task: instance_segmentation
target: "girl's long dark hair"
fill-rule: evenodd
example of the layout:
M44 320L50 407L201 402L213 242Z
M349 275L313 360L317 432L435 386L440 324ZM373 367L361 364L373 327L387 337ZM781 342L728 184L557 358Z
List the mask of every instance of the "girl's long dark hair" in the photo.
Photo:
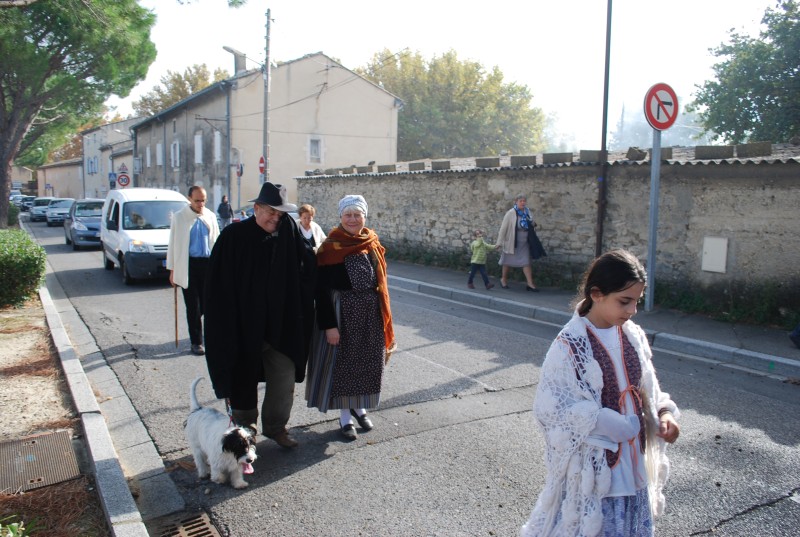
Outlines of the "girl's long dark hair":
M595 259L590 265L583 277L578 289L578 294L573 302L576 306L580 303L578 314L584 316L589 312L593 304L591 294L593 289L597 289L601 294L606 295L624 290L636 283L646 283L647 276L644 268L640 261L631 253L622 249L617 249L605 253Z

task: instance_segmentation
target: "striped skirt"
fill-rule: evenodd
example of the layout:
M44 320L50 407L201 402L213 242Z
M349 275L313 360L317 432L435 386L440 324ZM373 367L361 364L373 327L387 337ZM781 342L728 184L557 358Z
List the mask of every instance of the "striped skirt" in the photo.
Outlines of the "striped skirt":
M333 409L361 408L373 409L379 406L385 352L381 318L376 294L357 291L334 291L333 300L338 324L340 328L340 345L328 345L325 332L315 325L311 353L308 360L305 397L308 407L314 407L323 412ZM355 311L352 326L342 322L342 317L349 318L348 310ZM375 305L363 303L372 301L371 294L375 297ZM367 315L374 308L375 312ZM377 343L371 341L377 338Z

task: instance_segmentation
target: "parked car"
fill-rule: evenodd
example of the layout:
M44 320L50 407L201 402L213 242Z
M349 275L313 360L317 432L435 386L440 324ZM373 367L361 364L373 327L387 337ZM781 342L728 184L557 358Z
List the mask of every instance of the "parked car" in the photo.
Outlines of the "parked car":
M33 204L33 202L36 198L36 196L23 196L22 204L20 208L22 210L20 211L29 212Z
M101 219L101 242L105 270L113 270L116 263L120 268L124 283L129 285L139 278L155 278L167 276L166 259L172 215L183 208L189 203L185 195L171 190L151 188L127 188L110 190L104 202Z
M64 220L75 200L74 198L53 198L48 204L46 212L46 218L47 226L49 227L57 225L63 225Z
M65 242L68 245L72 244L73 250L78 250L83 246L96 247L100 246L100 223L104 201L103 199L78 199L71 207L64 221Z
M246 219L252 216L254 212L253 205L248 205L250 206L245 206L238 209L233 212L232 218L232 222L238 222Z
M49 202L55 198L51 197L38 197L34 199L30 212L30 220L35 222L36 221L42 221L46 220L46 213Z
M17 194L10 196L10 197L9 201L19 208L20 206L21 208L22 200L25 197L21 194Z

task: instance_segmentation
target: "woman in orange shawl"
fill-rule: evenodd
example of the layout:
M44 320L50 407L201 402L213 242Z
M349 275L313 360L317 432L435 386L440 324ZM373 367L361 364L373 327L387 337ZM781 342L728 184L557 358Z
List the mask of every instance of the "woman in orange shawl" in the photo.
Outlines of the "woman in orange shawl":
M340 225L332 230L317 252L318 271L316 293L316 327L306 382L306 398L309 407L315 407L324 412L330 409L340 409L340 427L345 439L355 440L357 436L354 419L363 431L369 431L374 426L367 414L367 408L378 408L384 369L395 344L386 273L385 251L374 231L364 227L368 210L366 200L361 195L347 195L339 203Z

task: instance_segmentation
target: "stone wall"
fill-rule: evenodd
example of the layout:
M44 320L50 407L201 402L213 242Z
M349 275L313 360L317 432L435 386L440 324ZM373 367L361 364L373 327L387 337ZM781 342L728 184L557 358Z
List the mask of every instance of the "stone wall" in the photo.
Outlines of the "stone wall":
M538 226L538 233L549 255L539 267L580 274L594 255L599 166L566 164L553 166L320 176L298 178L300 202L313 204L317 210L316 220L326 231L338 223L337 202L343 195L357 193L364 195L370 206L367 226L376 229L386 247L410 248L440 254L467 254L472 229L484 228L490 241L496 240L500 222L517 194L526 194ZM795 159L756 163L664 163L661 168L657 248L656 279L707 285L770 283L797 287L800 281L800 163ZM650 164L616 162L609 167L603 249L624 247L646 260L649 214ZM727 261L724 273L701 270L705 237L728 238Z

